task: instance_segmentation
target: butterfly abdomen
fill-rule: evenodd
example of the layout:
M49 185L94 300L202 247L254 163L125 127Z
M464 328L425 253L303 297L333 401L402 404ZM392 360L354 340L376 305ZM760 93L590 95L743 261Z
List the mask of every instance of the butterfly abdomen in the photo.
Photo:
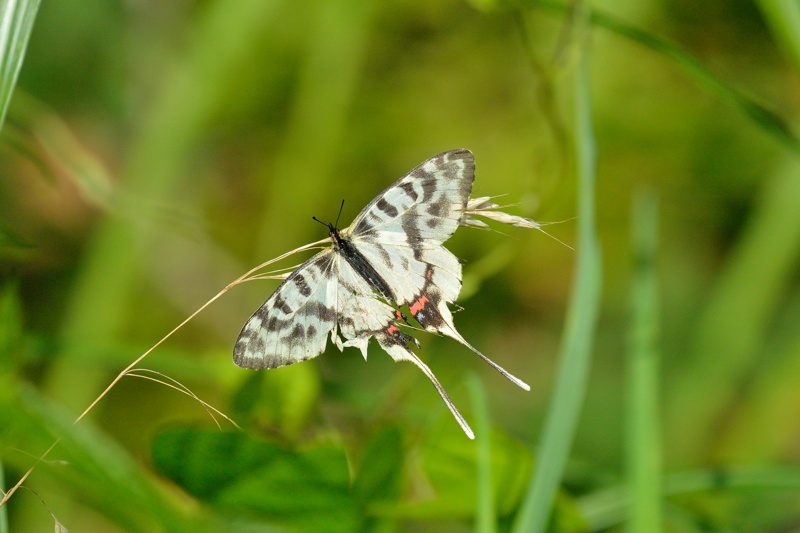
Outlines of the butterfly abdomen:
M370 263L355 247L348 239L342 236L338 229L334 228L331 232L331 237L335 245L335 249L362 278L387 301L392 303L396 302L396 297L389 285Z

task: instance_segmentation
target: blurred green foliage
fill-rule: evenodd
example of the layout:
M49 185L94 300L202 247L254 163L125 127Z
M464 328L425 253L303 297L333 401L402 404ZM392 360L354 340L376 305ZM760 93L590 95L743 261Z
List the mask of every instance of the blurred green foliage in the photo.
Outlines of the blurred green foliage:
M465 531L523 530L537 520L553 531L589 531L661 524L668 531L783 530L795 527L800 516L799 440L800 370L800 166L797 137L800 5L777 1L555 3L551 1L265 1L141 2L48 0L40 7L0 139L0 478L5 492L34 464L36 469L0 512L0 532L50 530L54 517L71 531ZM577 248L575 253L539 233L500 227L502 233L460 229L447 246L464 261L464 288L455 323L470 342L532 386L530 394L517 390L452 341L422 334L420 352L476 430L477 442L468 442L427 380L412 365L396 365L375 347L366 364L355 350L330 350L315 361L257 374L232 365L231 348L242 324L276 285L253 281L232 290L150 355L142 366L175 378L242 426L216 425L198 402L152 381L125 378L78 425L72 422L124 367L235 278L253 266L325 235L310 216L332 220L344 197L343 226L381 189L431 155L459 146L473 150L478 165L473 195L501 195L512 211L544 222L578 218L546 229ZM602 254L602 294L595 336L593 283L573 285L573 271L594 244L594 222ZM14 81L5 73L0 94L10 93ZM42 463L35 460L58 438L58 444ZM583 264L590 283L600 266ZM562 394L572 409L555 409ZM564 357L576 345L580 359Z

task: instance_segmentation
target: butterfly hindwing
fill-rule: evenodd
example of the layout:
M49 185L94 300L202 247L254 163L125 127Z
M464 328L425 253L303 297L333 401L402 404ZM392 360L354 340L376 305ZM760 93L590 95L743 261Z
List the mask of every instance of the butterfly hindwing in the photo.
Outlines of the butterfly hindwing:
M370 338L381 334L387 330L393 322L394 316L394 309L376 297L371 286L367 282L344 258L338 258L339 267L338 278L339 293L337 306L339 314L339 332L346 341L343 346L358 347L366 360L367 354L367 345Z

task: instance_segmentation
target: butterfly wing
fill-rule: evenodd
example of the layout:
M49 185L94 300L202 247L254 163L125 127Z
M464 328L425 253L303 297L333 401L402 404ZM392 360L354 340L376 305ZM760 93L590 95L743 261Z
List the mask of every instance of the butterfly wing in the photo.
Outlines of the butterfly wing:
M454 255L441 246L457 229L470 194L474 177L474 159L470 151L461 149L442 153L427 160L383 191L362 210L348 229L343 232L385 280L396 280L393 284L395 305L408 305L414 302L426 280L426 263L433 265L437 277L437 282L448 300L455 301L461 288L461 265Z
M324 351L328 334L335 326L338 312L335 306L338 280L334 253L330 249L321 252L307 261L291 274L284 281L244 325L236 342L233 355L235 365L253 369L276 368L315 357Z
M343 231L382 279L391 281L393 303L399 306L407 306L416 320L428 331L449 336L466 346L509 380L528 391L528 385L506 371L467 342L456 330L448 304L454 302L461 290L461 263L443 244L455 232L463 218L474 180L474 158L469 150L460 149L442 153L427 160L390 186L368 204L356 218L350 229Z
M395 309L378 299L371 286L343 259L339 258L339 302L341 313L339 321L341 334L346 340L342 346L359 348L366 360L369 339L374 336L381 347L396 361L409 361L416 365L431 381L460 426L470 439L474 438L473 432L429 367L414 354L408 344L413 343L418 346L416 339L400 330L395 323Z
M390 337L416 342L412 337L400 333L394 322L396 317L395 310L378 298L369 283L332 248L319 253L292 272L243 326L234 348L234 361L238 366L255 369L276 368L315 357L325 351L328 334L332 332L331 339L337 347L351 346L359 348L366 360L368 340L374 335L382 345L391 346Z

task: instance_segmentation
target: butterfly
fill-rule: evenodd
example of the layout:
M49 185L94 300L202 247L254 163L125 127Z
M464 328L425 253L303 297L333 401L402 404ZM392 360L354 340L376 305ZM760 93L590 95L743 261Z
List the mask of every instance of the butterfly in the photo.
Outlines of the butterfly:
M431 370L410 348L420 346L418 340L403 330L410 324L404 309L427 331L453 338L468 348L510 381L525 390L530 390L529 385L512 375L468 343L457 331L448 305L457 299L462 285L462 267L458 259L442 245L461 226L488 227L476 215L523 227L537 227L534 221L494 211L498 207L486 198L470 199L475 169L474 157L468 149L455 149L431 157L377 195L357 216L350 226L341 230L331 223L326 224L332 245L312 257L291 273L244 325L234 347L233 360L238 366L253 369L276 368L316 357L326 349L328 338L341 352L344 347L358 347L366 360L369 340L375 338L379 346L396 361L408 361L414 364L429 378L460 426L470 439L474 438L473 432Z

